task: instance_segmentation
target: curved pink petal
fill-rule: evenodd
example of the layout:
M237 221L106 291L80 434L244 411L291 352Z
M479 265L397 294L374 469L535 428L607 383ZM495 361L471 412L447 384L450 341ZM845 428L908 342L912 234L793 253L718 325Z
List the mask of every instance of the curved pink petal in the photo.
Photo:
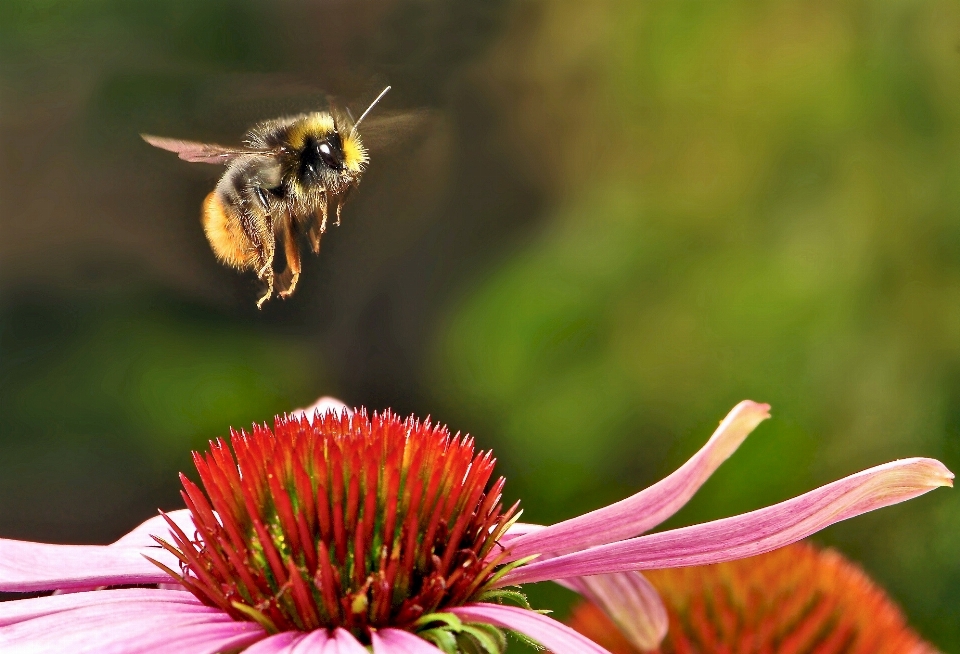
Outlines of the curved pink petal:
M478 603L448 610L465 621L485 623L517 631L531 638L556 654L610 654L608 651L565 625L537 612L517 607L484 603Z
M169 527L161 514L147 520L140 525L110 545L114 547L144 547L157 548L157 542L151 537L155 535L168 541L171 540ZM196 531L189 509L182 509L166 513L167 517L174 521L189 537Z
M243 651L243 654L284 654L289 651L289 648L297 643L304 637L304 633L293 631L288 631L272 635L257 642Z
M748 513L715 521L640 537L596 547L519 567L500 580L500 586L615 572L709 564L742 558L766 552L799 540L841 520L916 497L940 486L952 486L953 475L941 462L931 459L916 458L895 461L860 472L784 502Z
M145 558L148 555L175 570L180 566L175 557L158 547L146 548L86 545L62 545L0 539L0 592L28 592L119 585L146 585L172 582L171 577Z
M563 554L636 536L663 522L683 506L709 477L739 446L743 441L761 422L769 417L769 405L745 400L731 410L705 445L679 469L659 482L623 500L603 508L505 541L510 547L509 561L540 553Z
M160 547L152 536L157 536L168 541L172 541L169 527L162 514L149 519L110 545L113 548L140 548L141 554L160 561L173 569L177 569L178 563L176 559ZM196 530L190 511L184 509L173 511L165 514L187 534L194 534ZM100 587L119 584L97 582L93 584L74 583L61 586L57 589L57 593L83 592L90 590L95 590ZM183 590L182 586L173 579L167 578L165 583L156 584L162 588ZM2 584L2 573L0 573L0 584Z
M331 640L326 629L318 629L308 633L296 642L291 644L287 649L283 650L283 654L319 654L324 650L324 646Z
M96 591L91 591L0 602L0 627L21 622L43 616L90 606L103 606L111 604L124 604L132 602L155 603L176 603L199 607L204 606L191 594L186 592L136 588Z
M149 654L174 651L178 654L212 654L249 645L265 636L264 629L255 623L235 621L221 611L196 603L144 601L140 600L120 603L109 602L52 613L0 628L0 651L60 654L65 651L74 654ZM115 591L96 591L90 594L109 593ZM74 599L78 594L63 596Z
M498 540L501 546L506 547L521 536L546 529L546 526L532 523L523 523L517 522L510 526L507 532Z
M387 628L372 633L373 654L444 654L437 647L407 631Z
M669 618L665 607L658 593L651 583L639 572L628 572L572 578L558 582L582 595L599 607L612 619L626 638L641 651L657 650L669 627Z
M333 638L327 644L323 654L369 654L368 650L347 631L341 628L337 628L333 633Z

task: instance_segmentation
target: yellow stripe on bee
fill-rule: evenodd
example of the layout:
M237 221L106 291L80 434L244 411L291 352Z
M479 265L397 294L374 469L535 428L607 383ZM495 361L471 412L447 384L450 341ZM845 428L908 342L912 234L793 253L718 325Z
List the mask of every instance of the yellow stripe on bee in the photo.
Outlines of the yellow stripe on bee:
M334 119L330 113L314 112L306 116L301 120L292 125L290 129L288 138L290 143L293 148L298 149L303 148L308 137L312 137L320 139L335 131L335 124Z

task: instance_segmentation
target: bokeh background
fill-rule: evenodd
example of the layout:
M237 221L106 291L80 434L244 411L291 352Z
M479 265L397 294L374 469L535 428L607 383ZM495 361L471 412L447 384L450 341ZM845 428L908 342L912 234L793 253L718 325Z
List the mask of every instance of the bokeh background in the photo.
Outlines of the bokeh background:
M744 397L772 403L774 419L763 425L669 525L687 524L754 509L891 458L926 454L960 469L960 5L951 0L817 0L729 2L516 0L306 1L5 0L0 12L0 535L61 542L110 542L159 508L180 508L176 471L190 469L188 451L217 436L332 393L354 404L433 416L496 450L512 496L522 498L531 521L559 520L619 498L667 474L700 446L727 410ZM217 265L198 224L199 203L221 172L147 147L138 132L231 143L255 120L315 107L328 96L361 110L385 82L395 86L382 111L418 111L419 123L372 153L371 169L317 258L308 256L296 296L256 311L257 282ZM841 548L889 590L919 631L946 652L960 651L960 496L945 490L830 528L815 539ZM558 590L535 590L537 603L562 610L569 597Z

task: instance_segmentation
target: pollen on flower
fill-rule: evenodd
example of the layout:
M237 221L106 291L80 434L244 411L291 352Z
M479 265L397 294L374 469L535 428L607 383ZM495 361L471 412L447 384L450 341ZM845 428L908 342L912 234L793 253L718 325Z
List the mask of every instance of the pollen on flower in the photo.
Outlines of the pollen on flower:
M832 550L821 550L807 543L798 543L763 555L721 564L644 572L663 597L669 616L669 631L659 651L665 654L695 654L715 652L770 654L794 653L825 654L932 654L936 651L911 630L900 611L884 592L857 567ZM590 603L577 605L568 623L615 654L636 654L640 653L622 636L607 615Z
M502 557L493 549L516 515L517 505L505 510L500 502L504 478L489 483L495 462L490 452L476 453L472 437L451 436L447 428L386 412L370 417L363 410L353 415L328 413L310 422L305 418L278 417L273 429L255 425L250 433L232 431L229 441L214 440L208 453L193 453L203 489L181 474L184 499L198 529L187 535L169 520L174 542L159 542L181 560L180 573L167 569L202 602L222 609L238 620L255 620L272 632L343 627L364 638L370 628L408 627L426 614L476 600L496 577Z

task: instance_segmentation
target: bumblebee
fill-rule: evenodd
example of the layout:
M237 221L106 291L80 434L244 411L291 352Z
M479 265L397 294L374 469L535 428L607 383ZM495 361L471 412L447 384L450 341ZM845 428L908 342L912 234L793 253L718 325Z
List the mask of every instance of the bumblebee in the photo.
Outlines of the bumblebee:
M354 123L349 114L337 111L309 113L260 122L247 133L243 146L238 148L159 137L143 134L142 138L153 146L173 152L185 161L227 165L227 169L212 192L207 195L202 205L201 220L206 237L214 253L220 261L239 270L254 270L267 289L257 302L258 309L277 292L281 298L288 298L295 290L301 270L299 237L304 234L316 255L331 214L336 225L340 224L341 208L348 195L357 187L369 159L357 129L362 121L389 90L388 85ZM286 268L280 275L274 271L274 260L278 241L283 246Z

